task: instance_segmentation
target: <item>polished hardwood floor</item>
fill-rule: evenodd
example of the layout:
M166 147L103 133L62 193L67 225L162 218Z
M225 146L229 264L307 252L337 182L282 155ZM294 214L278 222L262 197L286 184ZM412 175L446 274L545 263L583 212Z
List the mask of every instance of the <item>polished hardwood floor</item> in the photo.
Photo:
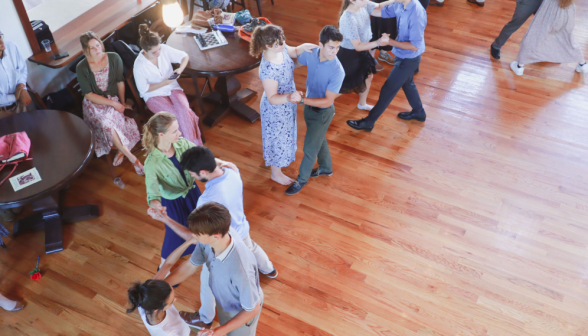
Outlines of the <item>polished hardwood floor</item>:
M270 336L302 335L327 336L401 335L588 336L588 76L575 73L573 64L528 64L524 77L516 77L508 67L516 55L528 23L505 44L500 62L489 58L489 46L514 11L515 0L489 0L483 9L462 0L447 0L444 8L428 8L427 47L416 82L428 115L426 123L399 121L395 114L410 108L402 92L397 96L371 133L352 131L344 121L364 116L365 112L356 109L357 95L341 96L336 102L337 113L327 134L335 167L334 176L314 179L296 196L285 196L283 187L272 182L263 161L260 122L252 124L232 114L212 129L204 129L207 144L218 156L238 164L245 184L245 206L253 239L263 247L280 271L277 280L261 279L266 299L257 335ZM100 218L64 228L64 252L43 256L43 232L6 240L9 248L0 250L0 292L27 301L25 310L18 313L0 312L0 335L148 335L137 314L125 314L126 291L131 282L151 278L157 268L164 227L146 216L145 186L127 161L122 167L125 189L118 189L109 177L105 159L95 160L65 195L67 204L100 204ZM276 0L274 6L267 0L262 3L265 16L284 27L289 43L316 42L321 26L336 23L340 0ZM196 276L177 288L178 309L199 308L199 280ZM575 37L588 55L588 0L578 0ZM300 163L305 125L299 108L297 161L285 171L295 177ZM374 104L392 66L377 74L367 102ZM239 76L243 84L262 93L257 69ZM43 278L36 283L27 277L40 253ZM306 69L296 69L297 87L304 88ZM258 109L261 93L247 104Z

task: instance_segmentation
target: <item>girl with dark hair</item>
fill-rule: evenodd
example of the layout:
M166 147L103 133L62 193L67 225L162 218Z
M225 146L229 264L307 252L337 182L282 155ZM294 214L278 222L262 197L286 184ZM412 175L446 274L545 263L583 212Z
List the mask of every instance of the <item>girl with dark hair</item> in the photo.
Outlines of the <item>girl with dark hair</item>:
M575 70L579 73L588 73L588 65L584 57L581 47L573 37L573 33L575 22L576 8L572 0L544 0L535 15L521 43L520 50L516 61L511 62L511 68L516 75L522 76L524 71L524 65L532 63L543 62L563 63L574 62L578 63Z
M198 126L199 119L190 107L188 100L176 78L183 72L189 61L189 56L184 52L173 48L161 43L161 38L157 33L150 30L146 24L141 24L139 27L141 51L135 61L133 72L136 85L141 97L145 100L147 107L154 113L165 111L171 113L177 118L181 132L185 138L198 145L202 145L201 133ZM175 71L172 67L172 63L181 63Z
M160 112L151 117L148 122L144 125L142 143L144 148L148 155L145 161L145 181L147 192L147 201L152 211L159 212L166 211L169 217L186 227L189 214L195 209L201 193L193 178L188 171L181 168L179 162L183 153L196 145L190 141L181 137L178 120L174 115L168 112ZM166 226L165 236L161 253L161 264L165 261L168 256L182 244L185 240ZM217 165L237 169L234 164L222 161L217 159ZM189 247L183 255L191 254L195 247Z
M142 283L138 282L134 283L128 290L128 296L130 307L126 313L131 313L137 309L143 322L151 336L187 336L191 334L190 326L180 317L179 312L173 304L175 301L175 292L171 286L163 280L171 268L178 260L185 249L192 244L197 244L197 240L194 238L183 243L176 253L172 253L165 265L153 278Z
M271 179L283 185L289 185L295 181L283 173L282 168L287 166L295 160L297 133L296 118L297 104L301 99L300 93L296 91L294 79L294 71L295 65L292 58L296 58L306 51L311 52L317 45L307 43L296 47L290 47L286 45L283 31L281 27L273 25L268 25L263 27L257 27L252 34L250 53L253 57L262 57L259 69L259 74L264 90L260 105L263 148L263 155L266 166L271 166Z
M370 19L370 13L381 5L367 0L343 0L339 21L339 30L344 38L337 56L345 71L345 78L343 84L339 93L343 94L350 93L356 93L360 95L357 108L370 111L373 106L367 104L367 98L373 75L376 71L376 61L372 56L369 51L382 45L388 44L389 34L382 34L382 37L376 41L370 42L372 38L372 33Z
M124 115L125 109L132 109L125 102L125 89L122 60L118 54L105 51L103 43L94 32L89 31L80 35L80 41L85 57L76 67L77 79L84 98L83 103L83 119L92 131L92 136L97 157L108 154L113 147L117 148L118 152L113 161L114 166L120 165L125 157L132 163L137 174L144 175L144 167L131 151L134 146L139 142L140 138L138 127L135 120Z

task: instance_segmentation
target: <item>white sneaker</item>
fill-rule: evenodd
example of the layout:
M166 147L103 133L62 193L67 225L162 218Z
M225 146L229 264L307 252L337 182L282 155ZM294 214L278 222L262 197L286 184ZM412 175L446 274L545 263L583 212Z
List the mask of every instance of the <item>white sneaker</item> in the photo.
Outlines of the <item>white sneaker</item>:
M512 61L510 65L511 70L518 76L522 76L524 71L524 66L522 67L518 67L518 63L516 61Z
M363 105L359 104L357 106L358 109L363 110L370 111L374 106L366 104Z
M576 68L576 71L579 73L588 73L588 63L584 63L583 65L578 64Z

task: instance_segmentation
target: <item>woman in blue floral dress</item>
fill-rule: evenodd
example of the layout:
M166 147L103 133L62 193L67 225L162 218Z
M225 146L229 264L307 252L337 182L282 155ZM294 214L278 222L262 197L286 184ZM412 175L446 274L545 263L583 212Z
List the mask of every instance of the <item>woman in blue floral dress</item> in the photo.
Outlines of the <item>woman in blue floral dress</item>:
M283 185L289 185L295 181L283 173L281 169L294 161L297 148L297 133L296 118L297 104L301 99L302 92L297 92L294 80L294 71L295 65L292 58L296 58L305 51L309 52L318 46L308 43L295 47L290 47L285 44L285 37L280 26L269 25L256 28L252 35L250 50L251 55L255 57L262 57L259 69L259 74L264 90L260 105L263 147L263 154L266 166L271 166L271 179Z

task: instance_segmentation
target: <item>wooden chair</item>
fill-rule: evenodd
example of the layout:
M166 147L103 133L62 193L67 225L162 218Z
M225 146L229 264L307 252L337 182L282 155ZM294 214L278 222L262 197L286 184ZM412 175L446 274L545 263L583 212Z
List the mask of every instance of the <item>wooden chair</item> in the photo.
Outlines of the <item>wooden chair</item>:
M37 110L45 110L48 108L47 107L38 93L33 90L32 89L27 82L26 87L28 92L32 99L32 101L34 105Z

